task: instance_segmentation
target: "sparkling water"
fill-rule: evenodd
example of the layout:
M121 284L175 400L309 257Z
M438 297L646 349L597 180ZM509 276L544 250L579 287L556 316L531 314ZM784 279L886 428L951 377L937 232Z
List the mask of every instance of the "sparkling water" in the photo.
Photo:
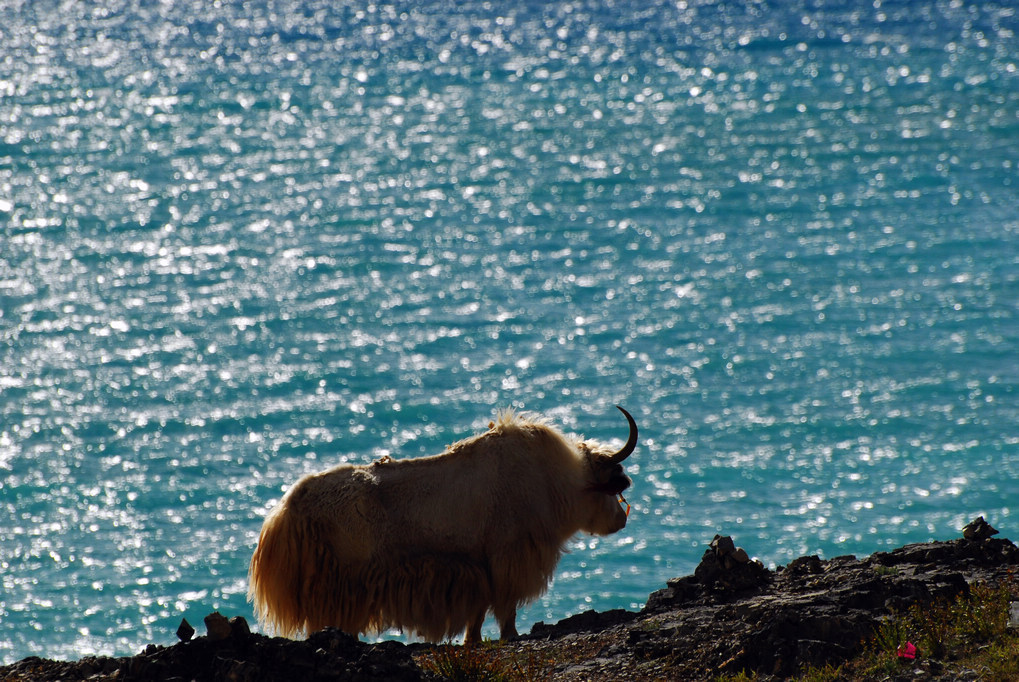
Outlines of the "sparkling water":
M725 533L771 567L803 554L863 554L913 541L952 538L979 513L1010 538L1019 487L1019 18L1012 2L472 2L104 2L13 2L0 12L0 657L134 654L150 642L169 644L182 616L195 623L213 609L251 619L245 571L265 512L300 475L341 463L426 455L482 430L500 406L538 412L566 431L615 442L627 434L615 404L627 406L641 426L628 526L614 537L573 540L549 592L518 615L520 631L588 609L636 608L668 578L691 573L714 533Z

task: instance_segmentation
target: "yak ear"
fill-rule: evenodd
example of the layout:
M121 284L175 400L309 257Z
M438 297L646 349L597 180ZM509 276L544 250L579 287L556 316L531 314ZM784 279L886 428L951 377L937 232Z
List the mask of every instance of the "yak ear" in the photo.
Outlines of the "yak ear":
M609 460L614 463L620 463L630 456L635 449L638 438L638 429L634 419L627 410L617 405L617 407L623 414L626 418L629 424L629 433L628 440L620 450L609 456Z

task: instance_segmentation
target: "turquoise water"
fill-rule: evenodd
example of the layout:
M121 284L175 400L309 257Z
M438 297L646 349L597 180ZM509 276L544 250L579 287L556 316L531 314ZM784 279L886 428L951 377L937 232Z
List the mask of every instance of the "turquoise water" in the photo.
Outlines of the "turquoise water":
M361 4L280 2L22 3L0 7L0 655L5 663L30 655L132 654L151 642L169 644L182 616L195 623L212 609L247 617L246 568L264 513L300 475L339 463L429 454L483 429L499 406L540 412L565 430L608 440L626 436L616 403L632 411L641 426L628 528L608 539L576 538L548 594L518 616L520 630L591 608L636 608L668 578L691 573L715 532L726 533L770 566L804 554L860 554L927 538L949 538L978 513L1012 538L1019 485L1019 17L1013 3L774 2Z

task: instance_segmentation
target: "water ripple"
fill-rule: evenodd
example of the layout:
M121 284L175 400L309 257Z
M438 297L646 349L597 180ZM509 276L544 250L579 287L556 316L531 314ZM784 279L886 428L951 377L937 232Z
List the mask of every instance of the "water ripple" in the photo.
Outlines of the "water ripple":
M618 438L616 403L626 404L642 423L630 525L619 537L574 540L549 593L520 615L523 624L588 608L635 607L667 578L690 571L714 532L730 533L769 564L807 553L842 554L951 534L980 512L1007 528L1019 460L1014 434L1019 285L1014 192L1019 136L1015 11L1003 4L820 4L652 3L639 9L579 1L506 9L483 3L345 6L334 3L101 3L77 15L18 6L0 33L0 222L0 505L11 529L0 541L4 661L32 654L132 653L215 608L246 615L245 570L263 513L299 475L341 462L431 453L484 427L496 406L526 407L588 437Z

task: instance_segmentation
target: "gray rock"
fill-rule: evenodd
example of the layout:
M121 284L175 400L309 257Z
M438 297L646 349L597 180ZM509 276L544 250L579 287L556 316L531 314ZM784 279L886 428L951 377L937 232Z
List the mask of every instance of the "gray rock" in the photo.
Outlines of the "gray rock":
M858 559L849 555L826 560L815 556L799 558L772 572L758 561L736 562L737 548L720 558L717 541L706 549L694 575L667 580L665 588L652 593L642 611L585 612L549 626L534 627L531 633L486 651L504 657L532 679L573 680L580 676L595 682L624 679L714 680L722 676L744 675L763 680L788 679L807 666L838 665L857 654L878 623L894 610L950 599L976 583L999 584L1019 570L1019 548L1007 539L990 538L918 543ZM139 655L122 658L87 658L80 661L47 661L33 656L0 669L0 679L70 682L90 679L122 679L263 682L299 679L303 682L438 680L438 675L421 662L437 650L432 645L391 642L370 645L331 627L311 635L304 642L248 633L244 619L211 614L206 624L211 634L168 646L150 645ZM923 679L948 680L925 668ZM215 640L213 633L229 633Z
M182 620L176 632L176 635L180 641L185 642L190 640L194 636L195 632L194 628L189 624L185 617Z
M203 619L207 629L207 635L210 640L216 641L225 639L231 635L232 629L230 623L227 618L218 612L212 612Z
M968 524L963 527L963 537L968 540L984 540L998 534L999 531L993 528L990 524L986 522L983 516L979 516Z
M732 554L735 550L735 544L730 536L724 536L716 535L709 545L715 552L717 556L722 557Z

